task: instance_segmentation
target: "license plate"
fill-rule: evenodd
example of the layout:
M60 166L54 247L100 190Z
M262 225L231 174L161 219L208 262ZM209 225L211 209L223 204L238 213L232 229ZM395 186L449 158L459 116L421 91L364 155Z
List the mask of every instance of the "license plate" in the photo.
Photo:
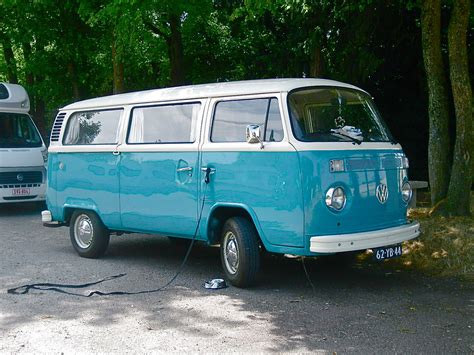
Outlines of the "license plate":
M397 257L400 257L402 254L402 248L401 243L397 245L389 246L385 247L375 248L371 249L373 250L375 260L380 261Z
M30 195L31 193L30 188L13 188L11 192L12 196L21 196Z

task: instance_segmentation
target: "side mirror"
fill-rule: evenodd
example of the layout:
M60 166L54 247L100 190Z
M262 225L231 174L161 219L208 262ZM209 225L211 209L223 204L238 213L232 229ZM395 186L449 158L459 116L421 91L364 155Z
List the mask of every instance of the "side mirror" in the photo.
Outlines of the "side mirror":
M261 127L258 125L251 124L246 127L246 137L247 143L252 144L260 143L261 147L259 148L263 149L263 143L261 137Z

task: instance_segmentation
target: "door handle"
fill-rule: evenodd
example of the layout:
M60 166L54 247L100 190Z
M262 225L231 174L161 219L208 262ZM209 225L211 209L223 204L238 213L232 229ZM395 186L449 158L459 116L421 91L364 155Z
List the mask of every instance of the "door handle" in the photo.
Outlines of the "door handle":
M205 173L204 180L204 181L207 185L210 181L210 175L214 174L216 170L215 168L206 167L202 167L201 170L201 171Z
M120 152L118 151L114 151L111 153L115 156L121 155L120 154Z
M175 171L180 172L190 172L194 169L191 167L181 167L183 168L179 168Z

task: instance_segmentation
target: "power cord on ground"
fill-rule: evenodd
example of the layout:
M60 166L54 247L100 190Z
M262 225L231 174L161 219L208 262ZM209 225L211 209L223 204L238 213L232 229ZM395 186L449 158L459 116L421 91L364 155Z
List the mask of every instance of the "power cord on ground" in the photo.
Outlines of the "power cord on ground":
M306 268L305 261L305 257L301 257L302 265L307 279L312 288L314 294L316 291L315 287Z
M188 260L197 236L199 229L206 198L207 187L210 180L211 169L207 168L205 171L203 196L197 223L192 239L184 258L180 266L174 276L164 285L155 289L130 292L122 291L104 292L95 290L85 294L71 292L63 289L81 289L119 278L127 275L124 273L112 276L93 282L75 285L69 284L43 283L28 284L6 290L8 294L14 294L18 295L23 294L27 294L31 290L50 291L87 298L95 295L98 296L110 296L129 295L148 294L163 291L174 282L183 270Z

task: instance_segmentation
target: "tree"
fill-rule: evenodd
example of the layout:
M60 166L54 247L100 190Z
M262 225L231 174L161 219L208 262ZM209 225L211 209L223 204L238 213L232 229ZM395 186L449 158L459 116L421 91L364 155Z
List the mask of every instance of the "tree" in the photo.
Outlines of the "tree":
M451 87L453 96L456 120L456 136L451 177L448 191L447 208L447 213L451 215L470 215L470 190L473 180L474 161L473 140L474 136L473 131L473 127L472 90L470 82L468 63L466 38L471 8L471 0L457 0L453 2L453 7L448 32L449 63Z
M141 1L135 9L142 14L142 20L148 30L156 37L165 41L167 49L170 69L170 82L171 86L178 86L188 83L187 76L187 67L185 64L185 52L183 37L183 32L184 26L188 23L197 23L200 18L210 14L211 8L211 2L207 0L162 0L158 1Z
M421 7L422 48L428 86L429 105L428 109L429 115L429 136L428 155L429 177L431 192L431 200L434 205L446 198L449 183L450 169L450 159L449 116L448 81L445 72L441 49L441 0L422 0Z
M466 39L470 10L470 0L460 0L454 1L449 24L448 37L449 73L456 118L456 130L454 151L451 157L449 133L449 98L447 80L441 50L441 0L423 0L421 4L422 46L429 92L430 137L429 146L429 159L431 194L432 204L439 208L440 213L451 215L470 215L470 191L472 184L473 165L472 160L473 151L472 114L472 92L470 82Z

